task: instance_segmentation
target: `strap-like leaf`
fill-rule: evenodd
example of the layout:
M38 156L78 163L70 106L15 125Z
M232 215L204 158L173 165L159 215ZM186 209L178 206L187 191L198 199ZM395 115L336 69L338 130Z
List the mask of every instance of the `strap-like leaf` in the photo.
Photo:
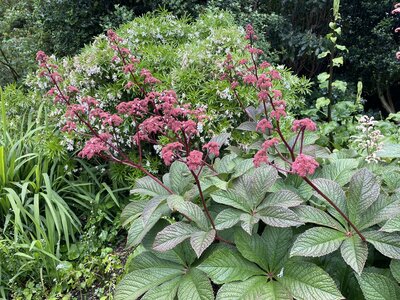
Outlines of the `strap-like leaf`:
M214 240L216 235L216 231L212 228L211 230L207 232L203 231L198 231L193 233L190 238L190 243L195 252L198 258L199 257L200 257L203 252L209 247Z
M194 268L183 277L181 282L179 286L178 295L178 300L185 300L189 299L194 300L213 300L214 296L212 286L210 281L206 275L201 271Z
M330 253L338 249L346 237L344 233L333 229L322 227L314 227L299 235L296 239L290 253L291 256L307 256L316 257L325 255Z
M400 298L400 291L397 283L383 275L375 273L368 272L364 272L361 276L356 276L359 283L364 296L366 300L391 300Z
M400 235L396 233L388 233L376 231L371 231L369 232L365 232L364 235L366 239L369 243L373 244L376 249L384 255L390 258L396 259L400 259Z
M380 191L380 186L375 177L368 169L364 168L353 175L350 182L348 193L348 198L347 200L349 212L349 218L357 224L360 219L362 215L378 198Z
M241 280L245 280L252 276L257 275L262 275L264 272L254 264L243 258L240 253L235 250L231 248L226 247L224 248L218 248L197 267L206 273L210 277L213 282L217 284L221 284Z
M190 237L194 232L198 231L197 228L189 224L182 222L178 222L168 226L158 233L155 239L153 246L154 250L161 251L166 251L174 248L174 247Z
M265 223L272 226L279 227L285 227L298 226L303 224L295 213L289 209L280 207L267 207L257 212L261 220Z
M344 260L356 273L360 274L363 270L368 254L368 248L367 244L360 239L358 235L353 235L353 236L346 238L342 244L340 250L342 256Z
M332 278L322 269L314 264L307 262L290 262L285 267L283 273L283 277L277 279L290 291L290 292L296 299L317 300L340 300L344 298L336 286Z

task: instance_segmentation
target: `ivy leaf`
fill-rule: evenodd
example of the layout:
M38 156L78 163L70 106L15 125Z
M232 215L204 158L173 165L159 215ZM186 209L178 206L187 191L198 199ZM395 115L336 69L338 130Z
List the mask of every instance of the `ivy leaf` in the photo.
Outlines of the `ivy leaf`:
M235 245L244 258L248 260L257 264L265 270L268 270L268 264L267 255L265 255L268 251L266 244L266 242L263 237L256 234L249 235L248 233L242 230L236 230L234 237L235 241Z
M208 220L205 214L201 208L197 205L189 201L184 200L182 196L176 195L172 195L167 198L167 202L170 208L179 212L185 216L189 218L194 222L195 222L197 226L203 230L208 230L210 225Z
M242 213L241 211L235 209L230 208L226 209L225 209L218 214L214 221L216 229L221 230L233 227L234 226L240 221L240 217Z
M344 260L354 271L360 275L362 273L368 254L368 248L367 244L360 239L358 235L353 235L353 236L346 238L342 244L340 250L342 256Z
M157 300L161 299L170 300L175 300L179 285L182 278L183 277L179 276L156 287L149 290L141 299L144 300Z
M380 191L380 187L374 175L368 169L364 168L353 175L350 182L348 193L348 197L347 201L349 210L349 217L357 224L360 219L362 214L378 199Z
M201 271L193 268L183 277L179 286L178 295L178 299L185 300L185 299L198 300L214 300L214 295L211 283L206 275Z
M261 220L265 223L272 226L279 227L285 227L298 226L303 224L299 219L297 215L292 211L288 209L280 207L267 207L257 212Z
M216 235L216 231L213 229L207 232L203 231L198 231L193 233L190 238L190 243L192 247L196 253L197 257L200 257L203 252L209 247L214 240Z
M296 299L319 300L340 300L344 298L336 286L332 278L322 269L314 264L307 262L290 262L286 264L282 277L278 279L290 292Z
M154 181L155 180L148 176L146 176L136 180L134 188L131 191L131 193L136 194L152 196L169 195L170 193L160 185Z
M304 205L300 205L300 206L293 208L293 210L297 215L299 218L301 222L307 223L311 223L320 225L343 231L345 230L343 226L328 214L325 212L317 208L310 206Z
M267 255L265 255L268 265L268 271L276 274L281 271L282 267L286 263L288 256L288 251L292 244L292 230L289 228L280 228L267 226L264 231L262 235L266 243Z
M320 190L331 200L338 206L341 211L347 215L347 211L346 198L343 189L336 182L326 179L320 178L312 181L318 188ZM325 203L327 203L328 210L336 219L340 221L344 224L347 224L343 217L333 208L328 204L326 200L315 191L315 195Z
M400 295L400 291L397 283L385 276L380 274L368 272L364 272L361 276L356 276L364 296L366 300L388 300L399 299Z
M178 222L168 226L158 233L156 237L153 245L153 249L162 252L172 249L179 244L190 237L194 232L198 231L198 229L191 225L183 222Z
M400 283L400 260L392 259L390 265L390 267L391 273L398 283Z
M303 201L297 194L291 191L287 190L281 190L279 191L268 195L258 208L258 210L259 210L265 207L272 206L277 206L286 208L293 207L300 205Z
M376 249L381 253L386 256L393 259L400 259L400 235L393 233L387 233L376 231L371 231L363 233L364 236L369 243L373 244Z
M236 281L242 281L256 275L261 275L265 273L254 264L245 259L235 250L229 247L223 248L218 248L211 253L198 267L198 269L202 270L210 277L213 282L217 284L221 284Z
M330 253L338 249L346 237L344 233L333 229L322 227L315 227L306 231L297 237L291 250L290 256L307 256L316 257L325 255Z
M242 282L234 282L223 285L219 290L217 295L216 300L241 300L245 299L252 300L260 299L277 300L289 300L293 299L285 288L278 282L274 281L266 282L265 277L256 276Z

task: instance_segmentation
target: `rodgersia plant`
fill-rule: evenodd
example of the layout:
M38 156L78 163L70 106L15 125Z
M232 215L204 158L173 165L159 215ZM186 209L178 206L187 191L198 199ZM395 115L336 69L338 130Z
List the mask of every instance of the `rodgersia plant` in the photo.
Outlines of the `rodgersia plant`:
M399 280L400 238L397 225L400 206L398 193L388 192L368 169L356 170L359 161L339 156L315 145L317 126L310 118L291 121L287 112L283 93L274 87L281 79L280 73L267 62L258 61L262 51L253 45L257 37L250 25L246 27L246 56L236 61L228 52L224 65L223 80L229 81L234 98L250 119L239 127L261 137L252 147L257 153L243 152L233 145L231 154L221 148L229 134L215 137L203 143L198 129L207 119L206 111L180 102L173 90L157 91L159 81L151 72L139 66L139 59L123 46L123 40L112 31L108 32L109 45L115 54L112 60L128 78L125 89L131 89L138 96L108 109L104 108L101 100L86 96L73 86L65 86L57 68L42 51L37 56L41 69L40 75L47 77L54 86L49 92L65 113L64 131L85 137L85 144L78 155L90 159L96 156L129 166L143 172L146 176L137 180L131 192L142 196L126 207L121 217L123 225L128 227L127 246L141 249L128 268L129 272L117 286L116 299L232 299L342 299L352 292L341 284L338 289L338 277L333 278L317 260L299 259L298 256L313 257L328 255L339 249L342 259L354 272L345 269L345 274L357 280L366 299L398 299L400 291L394 279L372 269L364 270L368 255L376 250L390 259L394 278ZM162 144L161 157L170 171L160 178L150 173L143 161L142 150L150 145L159 145L161 140ZM249 98L260 103L258 108L244 106ZM130 140L121 140L119 134L122 128L129 133ZM211 281L219 288L215 297ZM316 225L302 227L306 223Z

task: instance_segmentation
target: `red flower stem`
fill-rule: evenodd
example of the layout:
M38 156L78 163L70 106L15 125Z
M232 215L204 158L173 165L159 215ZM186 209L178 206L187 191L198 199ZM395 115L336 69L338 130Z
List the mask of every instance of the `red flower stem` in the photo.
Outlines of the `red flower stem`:
M301 130L301 141L299 154L300 153L301 155L303 151L304 137L305 128L303 127Z
M366 238L363 235L358 229L350 220L346 214L327 196L315 185L313 184L311 180L306 177L302 177L305 182L309 185L320 195L340 214L348 223L355 231L358 234L362 241L366 242Z
M292 150L293 152L294 150L298 140L301 133L301 130L299 130L297 134L294 142L291 148Z

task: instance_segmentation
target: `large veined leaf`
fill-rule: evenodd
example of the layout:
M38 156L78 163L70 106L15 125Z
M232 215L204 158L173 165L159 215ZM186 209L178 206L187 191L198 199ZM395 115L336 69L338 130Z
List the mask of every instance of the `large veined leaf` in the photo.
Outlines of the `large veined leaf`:
M349 187L347 200L349 212L349 217L357 224L360 219L362 214L377 200L380 192L380 187L374 175L369 170L364 168L360 170L352 176Z
M289 209L281 207L267 207L257 212L260 218L264 223L272 226L279 227L285 227L298 226L303 224L295 213Z
M241 226L248 234L252 234L254 225L258 223L260 219L258 215L256 213L256 215L244 213L242 213L240 217L241 225Z
M135 220L136 219L142 214L144 208L147 204L149 200L147 199L138 199L140 200L133 201L128 204L123 210L120 217L122 226L124 227Z
M400 215L397 216L388 220L381 229L381 231L388 232L395 232L400 231Z
M297 237L291 250L290 255L293 256L307 256L316 257L325 255L330 253L338 249L346 237L344 233L333 229L322 227L314 227L309 229Z
M322 168L322 177L336 182L342 186L346 185L350 180L351 176L355 173L354 169L358 167L359 162L355 159L338 159L331 163L332 164L327 165Z
M242 195L238 194L238 192L233 189L228 189L227 191L221 190L215 193L211 194L212 199L216 202L222 204L233 207L234 208L239 209L245 212L251 212L251 207L246 198Z
M168 196L164 195L160 196L156 196L149 200L143 209L142 217L144 223L147 223L151 216L158 207L165 201Z
M216 231L214 229L210 229L212 230L206 232L204 231L198 231L193 233L190 238L190 243L195 252L198 258L199 257L200 257L203 252L209 247L214 240L216 235Z
M399 284L400 282L400 260L398 260L392 259L391 264L390 262L390 267L391 273L395 279L396 279Z
M348 213L345 194L343 190L340 185L333 181L326 179L319 178L312 181L329 199L333 201L338 208L345 214L347 215ZM320 195L317 192L313 193L325 203L327 204L328 211L338 220L343 224L347 224L346 220Z
M246 232L242 230L237 230L235 233L235 244L237 248L244 258L248 260L257 264L265 270L268 270L268 263L267 256L269 255L267 247L266 242L263 237L255 233L255 234L250 235Z
M267 251L265 258L268 264L268 271L276 274L282 270L282 268L286 262L289 255L288 253L290 248L292 244L292 232L291 228L280 228L267 226L263 232L262 236L266 242Z
M159 251L166 251L171 249L185 240L189 238L194 232L199 231L197 228L189 224L182 222L178 222L168 226L158 233L156 237L153 245L153 249Z
M182 194L189 189L193 185L194 179L190 171L185 163L177 161L173 162L170 168L169 178L172 190L176 193L180 195Z
M182 264L176 262L161 258L157 256L153 253L149 251L145 251L135 257L129 265L129 271L143 270L147 269L158 268L162 267L163 268L182 269Z
M235 166L235 172L231 175L231 179L233 179L237 178L241 176L247 172L254 167L254 164L253 159L245 159L241 161Z
M367 244L360 239L358 235L353 235L353 236L346 238L342 244L340 248L341 254L344 260L356 273L360 274L363 270L368 254L368 248Z
M199 265L198 268L206 273L210 277L213 282L217 284L221 284L241 280L245 280L252 276L257 275L261 275L265 273L254 264L243 258L240 253L235 250L231 248L226 247L224 248L218 248Z
M208 230L210 225L208 220L202 209L197 205L189 201L185 201L182 196L176 195L172 195L168 197L167 202L170 208L179 212L191 220L196 223L197 226L203 230Z
M270 187L274 184L278 176L276 169L268 165L257 168L253 168L249 171L240 177L238 179L235 183L235 190L243 194L247 199L250 204L252 209L254 209L261 203Z
M215 161L214 165L214 169L220 174L229 173L231 173L235 167L235 161L234 161L237 156L236 154L225 155L222 159L217 158Z
M134 188L131 191L131 193L153 196L165 195L169 195L170 193L164 188L156 182L150 177L146 176L147 177L143 177L136 180Z
M259 276L255 276L245 281L239 282L235 282L224 284L219 290L217 295L216 300L256 300L260 299L277 300L289 300L293 299L285 288L278 282L274 281L266 282L265 277Z
M400 291L397 283L383 275L375 273L369 272L363 272L362 276L356 276L364 296L366 300L391 300L400 298Z
M215 226L217 230L221 230L233 227L234 226L240 221L240 217L242 213L243 212L235 209L229 208L220 212L214 220Z
M182 276L179 276L160 285L156 287L149 290L141 299L142 300L157 300L161 299L166 300L175 300L180 282L182 280Z
M293 210L297 215L301 222L307 223L311 223L320 225L336 229L340 231L345 231L344 227L337 221L328 214L325 212L317 208L310 206L305 205L301 205L293 208Z
M373 245L380 252L384 255L390 258L396 259L400 259L400 235L396 233L388 233L376 231L371 231L363 233L363 234L367 241Z
M282 277L278 279L290 292L296 300L339 300L344 299L331 277L322 269L314 264L307 262L291 262L286 264Z
M193 268L183 277L179 286L178 293L178 299L181 300L191 299L192 300L213 300L214 298L213 290L210 282L207 276L201 271Z
M280 190L267 196L265 199L258 208L259 209L270 206L277 206L286 208L293 207L300 205L303 201L297 194L291 191L287 190Z
M134 259L132 263L134 266L136 261L141 263L140 269L136 265L135 269L123 278L116 288L115 299L118 300L125 300L136 299L147 291L176 278L184 274L184 267L167 261L158 259L151 253L146 252L141 254Z
M387 220L396 216L400 214L400 194L395 194L390 197L385 195L381 195L361 216L358 226L359 230L362 230L369 227Z

